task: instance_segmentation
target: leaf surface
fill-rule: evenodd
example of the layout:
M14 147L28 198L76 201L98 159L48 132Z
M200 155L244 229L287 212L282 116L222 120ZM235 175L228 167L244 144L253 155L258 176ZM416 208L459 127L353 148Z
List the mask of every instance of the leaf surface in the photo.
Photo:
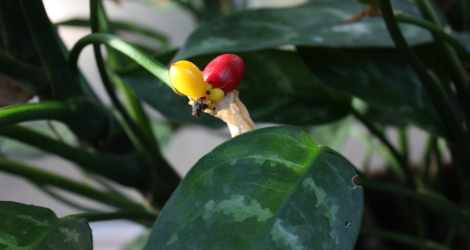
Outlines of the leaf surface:
M343 22L359 13L365 6L356 1L344 0L322 0L320 1L313 1L297 7L277 9L260 9L243 11L223 18L212 20L193 32L177 55L177 59L187 59L199 55L213 53L250 51L271 48L287 45L342 47L395 47L382 18L365 18L358 22L348 23ZM432 41L432 37L426 30L410 25L400 25L407 40L411 45L419 44ZM405 0L393 0L394 8L411 15L419 15L418 10L414 4Z
M63 219L58 219L52 210L46 208L12 202L0 201L0 249L17 250L52 250L56 249L81 250L93 249L91 230L85 219L74 217L67 217Z
M327 147L315 145L309 135L299 128L288 126L279 126L260 129L245 133L225 142L205 156L192 168L168 202L152 230L146 249L317 249L353 249L359 231L363 205L362 189L354 187L352 180L355 173L349 162Z

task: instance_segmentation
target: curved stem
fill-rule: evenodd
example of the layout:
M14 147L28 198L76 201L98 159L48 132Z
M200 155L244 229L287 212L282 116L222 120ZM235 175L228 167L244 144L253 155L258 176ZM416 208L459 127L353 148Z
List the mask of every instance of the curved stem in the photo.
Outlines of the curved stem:
M77 110L77 108L74 103L67 103L56 101L43 101L45 102L33 103L28 103L13 105L1 108L0 109L0 127L16 124L22 122L36 120L42 120L46 119L64 121L69 119L74 114L70 114Z
M470 62L470 53L456 38L449 34L439 27L431 22L425 20L401 13L395 16L397 21L401 23L407 23L416 25L428 30L435 36L438 37L453 47L459 55L469 62Z
M118 158L114 158L106 157L97 153L90 153L80 149L75 148L64 143L58 141L46 135L24 127L18 126L8 126L6 127L0 128L0 135L5 136L20 141L49 152L69 160L77 164L81 167L85 169L99 174L115 181L123 185L133 187L135 186L136 176L139 168L138 163L134 158L130 159L122 157Z
M435 77L426 68L409 46L404 37L395 19L390 0L379 0L379 4L388 30L397 48L415 71L422 82L427 92L433 101L434 105L446 127L446 132L447 136L450 141L450 149L454 159L457 171L460 171L459 176L463 174L469 177L470 175L469 162L467 150L470 146L467 135L462 126L459 118L443 88ZM468 185L464 179L460 179L460 184L463 189L463 194L467 192Z
M115 29L118 30L140 34L150 37L162 43L163 49L167 49L169 46L169 42L166 36L162 34L148 28L131 23L123 21L115 20L110 22ZM90 26L90 21L86 19L74 18L76 19L71 19L66 21L54 23L58 25L69 26L86 27Z
M143 206L127 199L108 193L97 190L91 187L55 174L50 173L42 170L19 163L0 158L0 171L2 171L17 175L35 182L45 183L89 198L99 202L119 208L136 209L144 209Z
M100 134L107 121L105 116L103 114L103 109L94 103L84 100L77 100L75 101L62 102L58 101L47 101L36 103L24 103L0 108L0 127L17 124L21 122L37 120L55 120L60 121L68 125L71 130L80 138L91 141L96 139ZM83 122L83 120L91 121L89 122Z
M115 49L124 54L132 59L147 70L158 78L163 82L170 87L172 86L169 80L168 73L168 68L147 54L131 44L116 36L108 34L103 34L97 33L88 35L82 38L75 44L70 53L69 59L69 63L72 67L76 68L79 55L83 48L91 44L103 44Z
M470 124L470 111L469 78L463 65L458 58L457 54L461 56L465 61L470 62L470 53L460 42L451 35L445 32L439 25L439 21L431 17L429 19L435 21L429 21L403 14L397 14L396 19L398 22L409 23L419 26L426 29L431 32L439 44L446 60L445 64L454 83L457 95L465 113L466 123ZM430 11L428 7L424 7L421 3L421 12Z
M83 206L77 203L72 201L67 198L65 198L58 194L50 190L45 186L48 184L31 181L29 182L33 184L37 187L37 188L46 194L55 199L63 204L64 204L76 209L81 209L79 210L98 212L93 209Z
M143 108L141 103L139 99L132 90L132 89L127 86L120 78L116 76L114 83L116 83L118 89L123 95L125 101L126 109L131 117L140 128L145 133L147 137L156 148L156 150L160 150L159 149L156 139L155 141L155 136L151 127L149 119Z
M367 127L368 130L374 135L388 148L390 152L399 164L403 173L405 174L406 178L406 182L411 188L415 189L416 185L414 177L412 173L409 165L405 158L404 158L392 144L373 124L362 115L357 112L356 110L352 109L352 114Z
M159 187L150 189L155 189L155 193L146 198L152 199L156 198L156 202L159 206L163 205L180 182L180 178L177 174L161 154L157 143L147 126L139 127L135 120L129 114L126 109L121 103L115 92L113 84L111 80L112 72L109 71L105 63L98 43L94 43L93 46L96 60L102 81L109 96L113 104L116 108L122 118L123 126L127 128L130 133L136 147L150 160L155 174L155 178L161 178L152 185L159 185ZM90 6L92 31L97 33L100 29L100 21L106 22L106 18L103 10L100 11L100 0L90 0ZM128 49L133 50L133 53L123 53L135 60L135 55L140 53L140 56L147 57L146 59L152 59L156 65L160 67L159 76L163 75L168 79L167 68L132 45L120 39L118 40L125 43ZM149 121L142 117L143 113L142 107L133 100L132 107L135 114L139 114L138 118L143 118L140 123ZM74 50L72 48L71 59ZM128 99L133 96L127 95Z

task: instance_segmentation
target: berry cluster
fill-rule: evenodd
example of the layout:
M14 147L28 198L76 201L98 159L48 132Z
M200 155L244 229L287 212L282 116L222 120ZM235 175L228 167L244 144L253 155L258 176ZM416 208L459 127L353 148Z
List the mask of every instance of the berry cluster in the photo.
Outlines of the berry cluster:
M236 55L232 54L224 54L214 58L205 68L201 73L198 67L191 62L184 60L172 64L169 71L169 76L175 92L181 95L188 96L193 109L192 115L198 117L207 108L211 109L215 108L214 104L222 100L225 95L233 91L240 83L243 77L244 71L244 64L242 59Z

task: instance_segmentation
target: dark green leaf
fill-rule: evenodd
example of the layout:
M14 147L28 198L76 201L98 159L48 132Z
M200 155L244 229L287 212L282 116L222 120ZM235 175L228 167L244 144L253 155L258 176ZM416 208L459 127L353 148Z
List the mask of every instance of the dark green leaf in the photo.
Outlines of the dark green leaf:
M407 123L403 121L392 115L382 112L376 108L370 106L364 114L364 116L366 116L368 120L374 122L374 123L378 123L385 126L389 126L400 127L402 128L407 126Z
M3 42L0 46L10 55L30 65L40 67L41 65L40 58L35 48L33 39L27 25L22 12L20 1L0 1L0 11L1 27Z
M431 132L440 135L444 135L444 125L419 79L410 66L402 58L395 49L379 48L360 49L299 47L298 51L312 72L326 84L345 93L358 97L370 105L386 113L392 114Z
M297 7L281 9L263 9L243 11L223 18L214 20L202 26L191 35L176 57L180 59L185 59L199 55L220 52L235 52L273 48L290 44L306 46L351 47L395 47L381 18L365 18L359 22L349 23L343 23L362 10L365 6L358 2L349 0L325 0L323 1L316 1ZM432 38L428 32L420 28L409 25L402 25L402 30L409 43L413 45L431 41ZM412 15L417 15L417 9L412 2L404 0L395 0L394 4L395 8Z
M60 38L55 28L49 20L43 4L41 0L9 0L7 1L19 2L21 6L21 12L15 13L18 15L23 15L28 30L34 42L34 46L48 77L50 87L46 90L50 93L45 93L54 99L64 100L73 97L83 96L84 92L77 74L72 71L67 62L66 53L63 49ZM45 91L43 90L40 94Z
M53 249L82 250L93 249L91 231L86 220L76 217L70 217L62 219L58 219L52 211L46 208L12 202L0 201L0 248L10 250L55 250Z
M322 124L339 119L348 114L350 98L333 91L321 83L311 74L298 55L294 52L274 50L268 50L238 54L245 61L245 73L243 81L239 87L240 97L248 109L252 118L256 122L268 122L304 125ZM158 110L169 119L184 123L193 123L211 126L219 126L223 123L207 114L197 118L191 116L191 108L187 103L187 98L176 95L173 91L163 84L159 83L156 78L143 69L138 69L132 72L121 75L122 79L131 86L138 95L153 107ZM201 69L217 55L207 55L192 59Z
M201 159L190 171L167 203L152 230L146 249L185 249L342 249L353 249L361 222L363 203L362 189L354 186L352 182L355 173L349 162L329 148L315 145L310 136L299 128L287 126L265 128L245 133L223 143Z

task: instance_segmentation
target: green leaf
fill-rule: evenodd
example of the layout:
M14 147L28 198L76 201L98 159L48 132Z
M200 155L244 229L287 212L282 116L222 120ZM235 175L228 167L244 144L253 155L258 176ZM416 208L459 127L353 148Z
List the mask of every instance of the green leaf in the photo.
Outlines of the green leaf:
M327 123L341 118L348 114L350 98L334 91L318 81L309 71L297 53L288 51L272 50L238 53L245 63L245 73L243 81L237 89L240 91L240 98L249 111L252 119L256 122L269 122L302 125L310 125ZM221 121L209 115L203 115L197 118L191 116L191 107L187 103L187 98L179 96L166 86L158 82L156 78L143 69L137 69L132 72L121 74L122 79L145 101L168 118L175 121L185 123L193 123L215 127L223 125ZM193 62L203 69L208 62L217 56L216 54L193 58Z
M354 120L353 116L348 116L340 120L330 123L317 126L313 126L307 129L306 129L312 137L315 142L320 145L324 145L329 147L335 150L339 151L343 145L350 134L351 128L354 124Z
M67 217L59 220L51 210L46 208L12 202L0 201L0 248L11 250L50 250L58 249L79 250L93 249L91 231L86 220L76 217Z
M149 236L149 232L146 232L140 235L123 248L122 250L140 250L144 248Z
M353 249L361 223L363 200L362 189L353 187L352 179L356 174L347 160L327 147L315 145L309 135L299 128L286 126L259 129L245 133L223 143L205 156L192 168L168 202L152 230L146 249L228 249Z
M41 0L19 0L21 7L21 13L16 14L23 15L29 31L34 43L37 53L46 72L50 85L48 90L53 99L64 100L74 97L84 96L84 91L79 80L78 75L73 72L67 63L67 55L62 46L61 41L56 29L49 20L43 4Z
M365 18L359 22L349 23L343 23L362 10L365 6L358 2L347 0L325 0L311 2L297 7L278 9L261 9L244 11L219 19L209 22L193 32L177 55L177 59L186 59L199 55L220 52L236 52L274 48L285 45L293 45L329 47L395 47L381 18ZM410 25L402 25L402 31L410 44L414 45L432 41L432 38L428 32L420 28ZM413 3L405 0L397 0L393 2L395 8L412 15L419 15L417 9Z
M179 125L158 119L151 119L150 121L150 125L153 132L158 139L157 141L159 145L159 147L162 153L164 153L168 147L168 145L174 133L178 127Z
M326 84L342 92L358 97L370 105L386 113L394 115L438 135L445 135L444 125L425 90L423 85L408 63L404 61L395 49L379 48L357 48L353 49L341 48L326 48L298 47L298 51L311 71Z

